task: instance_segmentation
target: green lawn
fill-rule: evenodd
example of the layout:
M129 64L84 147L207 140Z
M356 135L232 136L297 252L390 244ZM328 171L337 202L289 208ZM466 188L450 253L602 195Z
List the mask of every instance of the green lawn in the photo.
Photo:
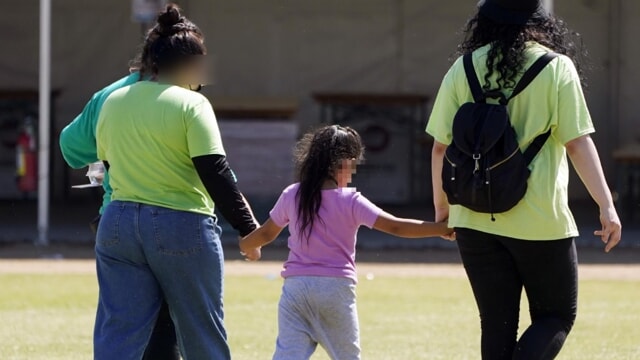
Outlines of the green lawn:
M363 354L363 359L477 359L479 346L478 317L466 279L377 277L371 281L362 279L358 288ZM0 358L4 359L66 359L89 359L91 355L91 337L97 288L94 275L63 274L23 275L0 274ZM576 325L559 359L640 359L640 281L581 281L579 314ZM227 324L234 359L243 360L270 359L276 335L276 311L281 281L265 277L229 276L226 283L226 302ZM322 350L318 350L314 359L327 359Z

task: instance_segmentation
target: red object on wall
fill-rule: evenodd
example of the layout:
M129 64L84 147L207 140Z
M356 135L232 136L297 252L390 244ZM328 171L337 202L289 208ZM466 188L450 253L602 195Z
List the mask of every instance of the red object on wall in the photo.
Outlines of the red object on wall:
M36 140L34 136L33 126L28 123L18 137L16 145L16 165L17 185L19 190L24 193L35 192L37 189L37 159Z

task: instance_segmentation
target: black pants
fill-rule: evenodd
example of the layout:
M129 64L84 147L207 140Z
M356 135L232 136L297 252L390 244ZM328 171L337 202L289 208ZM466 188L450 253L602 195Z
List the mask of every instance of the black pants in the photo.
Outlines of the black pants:
M180 360L180 356L179 349L177 345L176 332L174 324L170 316L169 309L167 303L163 302L150 339L144 354L143 360Z
M482 360L531 359L553 359L559 352L575 320L577 308L577 258L575 244L572 238L550 241L528 241L513 239L458 227L456 232L459 251L480 312L482 336L481 341ZM518 340L519 307L523 287L527 295L532 324L523 334Z
M179 349L177 344L176 331L173 321L172 321L167 303L163 302L150 339L144 354L143 360L180 360L180 356ZM97 231L101 216L99 216L91 221L90 226L95 235Z

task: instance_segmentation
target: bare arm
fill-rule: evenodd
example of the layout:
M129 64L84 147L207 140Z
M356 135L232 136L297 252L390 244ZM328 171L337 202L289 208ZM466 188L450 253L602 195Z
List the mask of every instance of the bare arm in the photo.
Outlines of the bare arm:
M602 229L595 232L596 235L601 237L602 241L606 244L605 251L608 252L618 244L621 238L621 223L614 206L613 199L605 178L597 150L590 136L586 135L575 139L569 142L565 145L568 155L572 162L575 169L591 196L598 205L600 209L600 220L602 225Z
M282 232L283 228L278 226L269 218L262 226L255 230L245 237L241 239L239 244L242 253L246 256L247 260L251 260L253 261L258 260L261 256L260 248L274 241L281 232Z
M452 233L452 230L448 228L446 222L441 222L435 223L412 219L398 218L386 212L382 212L378 217L374 224L373 228L380 231L400 237L407 238L422 238L427 237L440 236Z
M437 222L446 221L449 216L449 205L446 193L443 191L441 173L442 173L444 157L447 146L445 144L435 141L432 150L432 178L433 194L435 213L435 221ZM451 232L446 235L442 236L444 239L452 241L455 240L455 232Z
M448 218L449 212L449 206L446 194L443 190L441 174L442 173L444 157L447 145L435 141L432 150L432 165L431 163L434 205L436 213L436 217L435 221L443 221Z

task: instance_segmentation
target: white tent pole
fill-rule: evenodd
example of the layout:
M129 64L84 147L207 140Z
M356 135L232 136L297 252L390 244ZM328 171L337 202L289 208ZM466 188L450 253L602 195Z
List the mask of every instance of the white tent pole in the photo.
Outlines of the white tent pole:
M49 215L49 148L50 122L51 72L51 4L51 0L40 0L40 49L39 72L39 120L38 133L39 137L38 168L38 217L37 221L38 229L38 235L37 244L42 245L48 245Z

